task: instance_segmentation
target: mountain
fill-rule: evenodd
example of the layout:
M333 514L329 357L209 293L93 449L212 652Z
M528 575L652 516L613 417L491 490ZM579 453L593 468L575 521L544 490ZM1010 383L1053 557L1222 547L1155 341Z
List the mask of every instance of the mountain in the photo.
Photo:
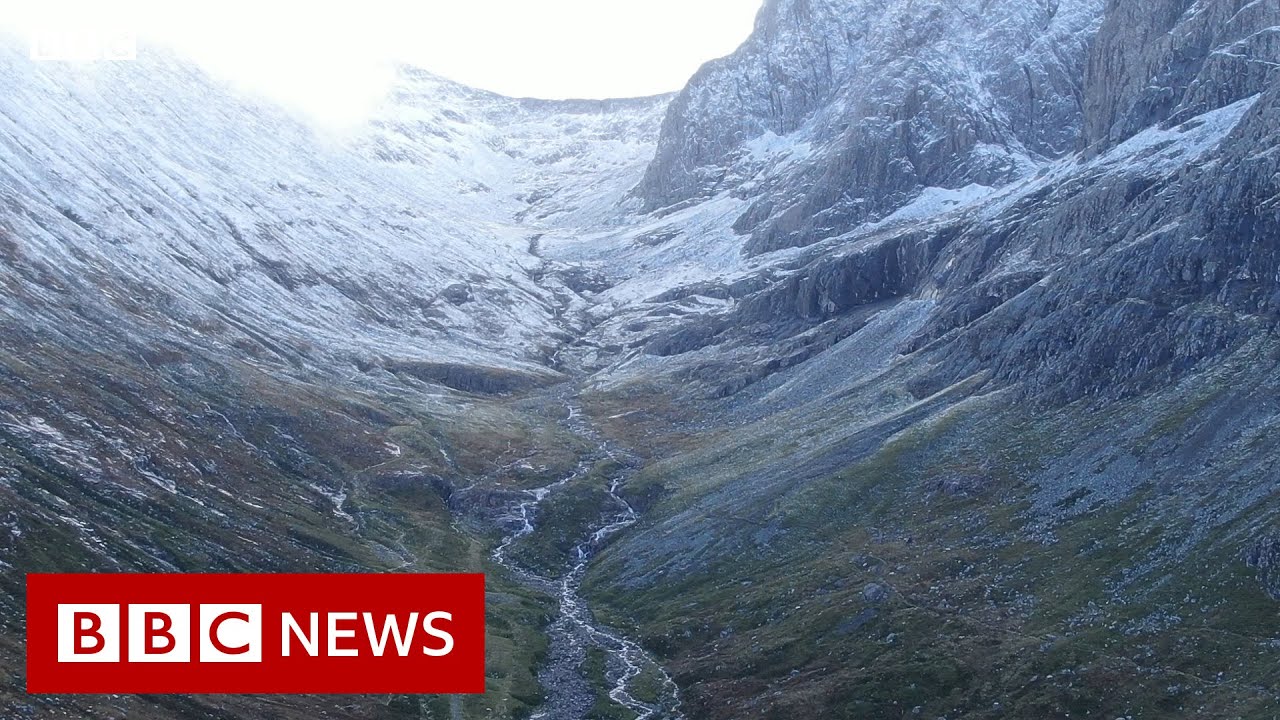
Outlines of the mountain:
M5 290L0 307L0 502L4 619L0 620L1 714L7 716L311 717L335 705L323 699L33 698L23 692L22 573L33 571L481 571L493 524L461 531L448 501L455 485L522 486L576 465L578 447L545 409L507 397L565 381L552 355L577 329L565 309L583 301L573 288L592 279L536 256L538 228L597 221L604 212L582 189L616 187L619 197L640 178L667 99L563 103L512 100L474 91L408 67L370 126L349 134L326 133L264 101L240 95L165 50L145 48L138 62L80 66L34 63L16 38L0 43L4 91L0 104L0 280ZM507 581L495 586L490 696L469 701L513 716L540 700L535 660L547 643L537 631L553 608L549 598ZM402 717L419 701L368 698L351 707L362 716ZM447 698L423 704L449 713Z
M528 279L541 263L527 251L529 233L516 218L536 204L518 197L543 194L546 214L582 211L561 197L569 172L546 181L557 165L584 162L572 171L598 185L635 158L628 140L654 102L621 103L636 115L592 123L605 107L520 103L480 93L408 70L384 112L359 142L325 137L278 110L235 97L177 59L154 53L138 64L70 67L34 65L10 46L5 73L20 81L5 98L8 274L24 287L58 285L65 296L105 295L108 302L90 310L121 322L146 322L129 303L140 295L166 308L160 324L210 325L203 333L210 342L257 344L242 328L288 326L272 333L278 345L294 341L312 348L258 347L253 351L285 362L313 352L324 364L375 365L425 353L441 364L484 357L528 382L547 378L541 361L556 337L554 292ZM49 312L48 297L33 289L33 313ZM430 109L412 105L423 97L434 98Z
M350 717L1147 717L1273 717L1277 711L1280 508L1276 501L1280 272L1280 6L1260 0L768 0L743 48L706 66L673 98L557 102L500 98L407 67L368 127L341 135L320 133L282 110L227 89L175 56L149 50L138 63L75 68L32 64L9 42L0 83L0 275L6 288L0 366L0 490L5 502L0 650L9 670L0 702L18 716L261 717L267 699L52 699L21 695L20 572L35 570L481 570L490 574L490 694L478 699L359 699L341 708ZM337 706L321 698L271 700L276 717L312 717Z
M643 257L613 293L620 302L588 352L605 413L644 407L613 430L648 453L650 463L633 481L636 502L650 503L644 522L600 557L586 586L666 658L694 716L980 717L1153 716L1267 717L1274 713L1275 503L1277 221L1277 10L1271 5L1244 2L855 4L817 1L766 3L754 37L737 54L705 67L669 109L655 159L635 192L651 224L592 243L608 264Z
M1075 149L1083 114L1079 100L1088 36L1100 14L1098 0L1020 3L890 3L797 1L767 3L751 40L735 56L705 66L673 104L658 151L638 192L652 209L737 186L750 176L761 188L741 192L752 204L734 228L753 237L747 249L753 253L805 245L842 229L880 219L928 187L997 186L1023 175L1039 160L1057 158ZM783 138L806 147L813 160L759 175L756 167L773 159L748 146Z

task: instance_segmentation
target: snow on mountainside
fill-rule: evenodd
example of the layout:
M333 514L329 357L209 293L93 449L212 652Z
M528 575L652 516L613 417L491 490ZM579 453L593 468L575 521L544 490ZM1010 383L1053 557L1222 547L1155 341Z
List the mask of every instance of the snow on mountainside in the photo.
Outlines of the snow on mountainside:
M544 262L530 252L530 236L541 222L598 222L613 210L650 155L664 98L616 103L557 103L500 99L408 69L374 125L352 137L324 135L272 106L237 96L166 52L146 50L137 62L78 66L32 62L12 38L0 45L0 187L6 208L0 222L9 321L57 328L76 316L91 324L125 323L143 333L194 332L217 347L241 346L275 359L313 356L318 364L368 367L405 362L493 364L540 378L549 373L541 364L561 329L555 320L564 288L541 280Z
M25 571L132 571L491 572L481 535L459 521L449 500L455 487L476 487L488 523L521 484L572 472L581 446L542 403L523 404L538 386L565 378L555 358L561 345L581 332L575 312L594 279L540 256L539 234L615 222L651 156L667 97L603 103L512 100L474 91L408 67L367 127L330 135L264 101L237 94L173 54L144 46L137 62L85 65L31 62L24 44L0 34L0 409L0 674L0 716L246 717L316 718L335 711L331 699L298 697L269 702L251 698L37 698L24 694L21 580ZM541 625L554 606L494 576L489 691L483 698L422 700L433 716L528 717L539 700L536 674ZM385 699L344 700L342 715L387 718Z
M1083 114L1079 98L1089 35L1097 29L1102 0L1038 0L1026 3L954 2L867 2L863 0L771 0L762 10L754 37L734 55L706 66L671 105L655 160L637 191L649 208L660 208L728 189L753 199L735 229L753 237L748 249L754 254L813 242L844 227L885 216L912 199L925 187L961 188L969 184L996 185L1023 175L1036 160L1058 157L1075 149ZM809 162L773 170L760 161L750 144L768 134L789 137L816 149Z
M722 297L726 286L759 286L750 278L808 256L796 250L819 242L840 243L882 227L953 211L998 188L1034 175L1041 167L1078 149L1083 116L1080 97L1089 39L1101 22L1102 0L1019 3L862 2L858 0L773 0L763 6L754 35L733 55L707 64L669 106L654 159L633 194L651 213L629 228L600 228L596 233L548 238L551 256L608 267L620 285L605 297L616 304L660 296L687 285Z
M482 217L518 221L534 230L546 227L597 227L619 216L621 199L637 181L653 154L662 115L670 97L611 100L551 101L509 98L469 88L412 68L404 68L401 79L372 122L373 129L361 144L365 154L389 163L412 166L440 187L454 188L471 202L468 209Z
M1280 442L1280 4L1262 0L769 0L741 51L707 65L676 98L561 102L499 98L409 68L368 126L347 137L323 136L275 108L231 94L176 58L147 52L139 63L78 68L32 64L15 46L0 50L0 330L13 350L0 365L13 399L0 404L0 490L28 534L118 562L79 532L87 527L132 548L131 517L198 538L229 524L207 558L250 552L256 565L326 556L355 516L393 568L410 566L405 532L367 520L406 502L488 518L550 467L582 461L582 442L634 449L637 463L603 496L597 471L559 475L570 502L547 510L559 539L590 534L600 517L589 498L632 503L645 519L593 556L584 592L636 621L637 637L661 651L696 717L945 715L1167 717L1171 707L1218 717L1273 717L1279 511L1274 501ZM307 520L320 502L319 543L259 522L282 507ZM173 513L142 513L119 499L119 489ZM186 556L142 543L162 563L182 566ZM260 553L240 543L244 533L273 545ZM584 382L534 388L571 374Z
M774 0L762 9L756 32L736 54L705 66L669 107L655 158L634 194L652 211L627 226L549 235L544 242L549 257L598 266L614 284L598 297L599 338L583 358L596 365L627 365L630 375L703 362L735 345L733 327L799 316L806 326L832 321L862 304L905 294L941 298L950 308L928 325L932 337L1017 292L1116 239L1122 207L1212 159L1271 83L1277 56L1275 4L1222 1L1159 0L1135 11L1136 4L1094 1L1010 3L857 2L853 0ZM981 246L981 259L964 259L965 274L950 269ZM768 360L778 350L757 349Z

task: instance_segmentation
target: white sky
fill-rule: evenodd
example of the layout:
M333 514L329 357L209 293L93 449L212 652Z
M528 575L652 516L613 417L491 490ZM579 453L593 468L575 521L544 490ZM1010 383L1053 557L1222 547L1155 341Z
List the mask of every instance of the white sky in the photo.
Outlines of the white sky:
M403 60L467 84L513 96L598 98L646 95L679 89L704 61L730 53L750 34L759 0L0 0L0 24L41 32L95 28L136 32L144 41L163 42L196 59L211 72L244 87L335 122L359 119L386 88L392 61Z

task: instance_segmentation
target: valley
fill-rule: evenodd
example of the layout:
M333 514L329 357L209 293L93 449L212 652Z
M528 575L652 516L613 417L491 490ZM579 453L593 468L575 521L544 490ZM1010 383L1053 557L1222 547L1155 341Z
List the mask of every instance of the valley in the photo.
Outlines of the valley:
M618 492L626 477L607 477L626 468L615 451L582 421L581 409L569 403L564 424L576 435L599 445L597 450L588 455L570 475L547 486L523 491L528 498L518 502L511 513L498 519L501 524L513 528L493 552L494 561L531 587L556 597L560 613L547 628L551 647L547 664L538 675L550 697L533 718L554 718L618 712L599 708L610 703L641 718L680 718L678 689L666 673L637 643L598 623L580 592L581 581L593 556L613 536L637 523L639 515ZM531 565L547 564L546 570L530 569L507 555L528 555L518 543L548 529L564 538L585 529L575 526L574 520L588 522L585 538L573 543L566 559L562 549L551 543L550 557L540 554L527 561ZM605 484L606 506L603 510L585 504L586 517L544 517L543 506L561 502L559 495L572 493L593 482ZM604 695L589 686L590 679L584 669L588 651L604 654L603 679L611 684ZM657 689L651 699L639 700L641 681ZM599 517L591 521L592 510L598 511Z
M163 48L147 48L136 63L73 66L30 62L16 39L0 34L0 616L0 716L98 718L543 718L547 720L790 718L1272 718L1280 711L1280 334L1280 8L1257 0L958 2L767 0L750 41L669 97L551 102L491 95L407 66L366 126L337 133L226 86ZM23 692L22 574L33 572L484 572L488 578L487 694L467 697L36 697Z

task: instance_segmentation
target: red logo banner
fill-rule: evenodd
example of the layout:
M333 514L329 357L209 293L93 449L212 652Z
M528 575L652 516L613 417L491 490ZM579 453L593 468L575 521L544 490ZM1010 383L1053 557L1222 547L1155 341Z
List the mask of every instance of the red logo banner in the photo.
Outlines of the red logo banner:
M29 693L154 694L388 694L483 693L485 684L484 575L32 575L27 576L27 688Z

